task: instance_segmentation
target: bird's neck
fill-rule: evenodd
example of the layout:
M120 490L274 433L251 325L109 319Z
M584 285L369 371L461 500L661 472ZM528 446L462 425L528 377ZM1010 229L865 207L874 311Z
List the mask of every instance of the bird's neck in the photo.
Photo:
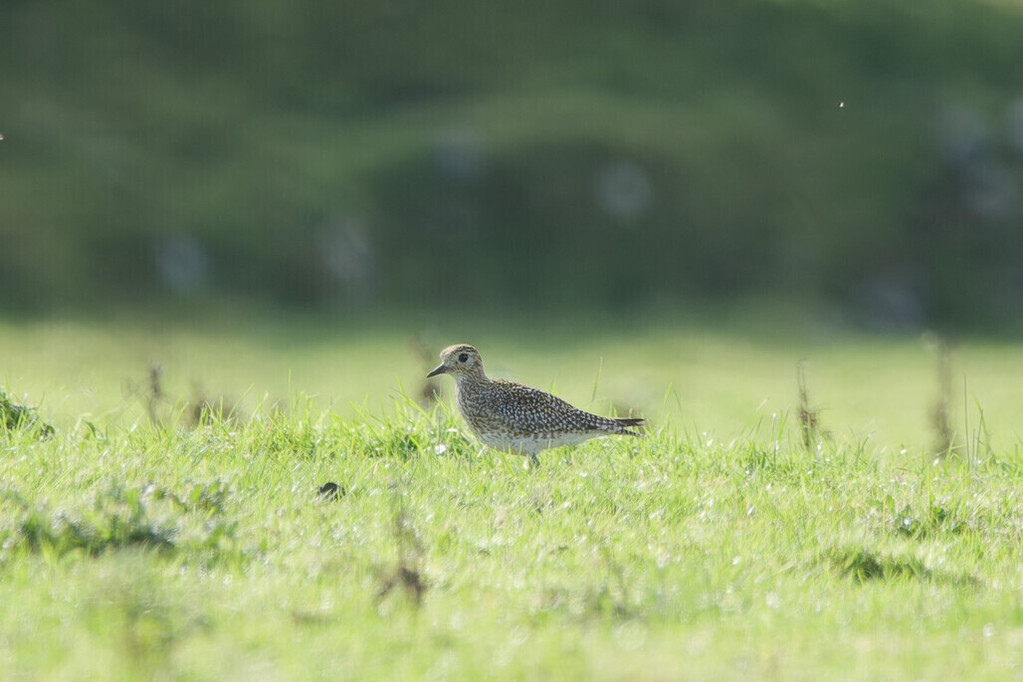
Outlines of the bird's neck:
M481 368L477 371L456 376L456 384L460 387L468 387L485 384L490 382L490 380L483 371Z

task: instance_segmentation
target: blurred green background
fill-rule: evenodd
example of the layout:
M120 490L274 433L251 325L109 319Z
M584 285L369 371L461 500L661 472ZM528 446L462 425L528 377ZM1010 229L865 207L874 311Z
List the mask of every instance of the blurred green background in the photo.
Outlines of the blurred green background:
M130 0L6 0L0 10L0 311L29 312L227 300L341 310L457 305L471 311L647 308L759 298L822 302L845 318L884 329L938 325L1010 326L1023 309L1023 3L940 0L928 3L800 0L470 2L465 0L351 2L238 0L141 3Z

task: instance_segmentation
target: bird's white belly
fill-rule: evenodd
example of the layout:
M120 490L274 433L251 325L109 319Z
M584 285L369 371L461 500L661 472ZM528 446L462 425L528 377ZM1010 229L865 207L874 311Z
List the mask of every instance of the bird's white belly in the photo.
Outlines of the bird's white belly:
M513 436L508 434L492 433L476 433L480 440L486 445L493 448L517 454L528 455L533 455L545 449L562 446L579 444L598 434L587 433L533 434L526 436Z

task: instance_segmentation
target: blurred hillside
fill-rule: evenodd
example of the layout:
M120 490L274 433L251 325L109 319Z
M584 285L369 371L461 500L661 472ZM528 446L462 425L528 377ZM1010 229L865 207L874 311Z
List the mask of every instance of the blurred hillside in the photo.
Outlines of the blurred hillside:
M464 306L622 306L759 295L823 298L870 323L899 326L948 321L991 324L1023 313L1023 4L960 0L919 3L720 0L716 2L573 0L530 3L495 1L267 2L8 0L0 10L6 40L0 41L0 310L39 310L228 295L302 305L402 306L456 299Z

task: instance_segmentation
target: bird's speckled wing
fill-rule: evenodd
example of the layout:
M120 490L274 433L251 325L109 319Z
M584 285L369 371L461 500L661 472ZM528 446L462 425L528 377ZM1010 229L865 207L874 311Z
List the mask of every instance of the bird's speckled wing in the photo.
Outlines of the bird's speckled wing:
M494 380L488 385L481 385L460 396L461 407L468 421L477 429L499 430L511 435L543 435L565 432L595 432L622 433L625 429L613 420L588 413L547 392L505 380Z

